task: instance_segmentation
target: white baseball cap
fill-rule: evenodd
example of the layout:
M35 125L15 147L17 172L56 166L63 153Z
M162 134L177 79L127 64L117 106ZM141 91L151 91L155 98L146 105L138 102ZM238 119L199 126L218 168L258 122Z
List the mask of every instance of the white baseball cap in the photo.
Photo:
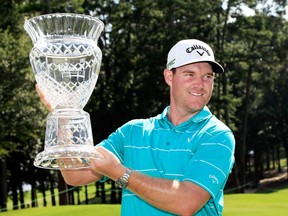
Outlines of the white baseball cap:
M185 39L187 40L182 40L175 44L171 49L168 54L167 61L167 67L170 71L173 68L175 68L189 64L199 62L207 62L211 64L214 73L222 73L224 72L224 68L218 63L215 60L213 51L209 45L199 40L195 39Z

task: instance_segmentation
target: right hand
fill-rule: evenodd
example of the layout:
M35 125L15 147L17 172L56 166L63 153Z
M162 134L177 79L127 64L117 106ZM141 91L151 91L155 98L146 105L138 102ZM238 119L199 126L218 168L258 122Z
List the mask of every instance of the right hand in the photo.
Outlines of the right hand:
M102 146L98 147L97 145L95 148L99 155L99 157L93 160L91 160L92 169L95 173L99 173L112 179L113 180L115 180L122 176L125 172L127 168L121 164L118 158L111 152Z
M42 103L46 106L46 107L51 113L53 110L53 109L50 103L49 104L47 100L46 100L45 96L42 92L38 84L36 84L36 91L38 94Z

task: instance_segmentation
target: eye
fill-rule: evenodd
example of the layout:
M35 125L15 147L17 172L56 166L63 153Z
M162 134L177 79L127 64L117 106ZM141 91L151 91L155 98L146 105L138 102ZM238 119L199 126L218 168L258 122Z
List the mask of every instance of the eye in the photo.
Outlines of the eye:
M189 76L190 77L194 76L194 73L188 73L190 72L186 73L185 72L184 76Z
M207 74L206 74L202 77L205 79L209 80L214 78L214 74L213 73L209 74L211 73Z

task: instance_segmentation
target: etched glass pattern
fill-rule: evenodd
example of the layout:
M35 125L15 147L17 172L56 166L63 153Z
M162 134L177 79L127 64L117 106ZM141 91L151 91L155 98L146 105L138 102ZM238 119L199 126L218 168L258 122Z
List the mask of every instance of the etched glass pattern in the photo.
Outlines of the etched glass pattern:
M104 27L103 23L97 18L85 15L65 13L57 13L38 16L30 19L25 22L24 27L31 38L34 45L30 52L30 62L37 82L47 101L53 107L53 112L49 113L46 126L44 151L38 154L35 159L34 165L41 168L58 169L79 169L89 167L89 160L98 156L93 146L93 138L89 114L82 110L89 100L97 81L101 63L102 53L97 44L97 41Z

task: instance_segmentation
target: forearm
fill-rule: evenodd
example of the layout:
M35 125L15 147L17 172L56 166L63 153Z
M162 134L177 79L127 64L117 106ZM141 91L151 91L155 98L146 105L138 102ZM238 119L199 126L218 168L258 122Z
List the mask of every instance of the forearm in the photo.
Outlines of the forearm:
M128 188L130 190L149 203L154 206L160 209L179 215L187 216L192 215L198 211L210 198L210 194L200 187L190 182L180 182L176 180L170 180L158 178L153 178L134 171L133 171L129 179Z
M79 186L86 185L99 180L102 178L102 175L88 169L86 170L60 170L63 177L66 183L72 186Z

